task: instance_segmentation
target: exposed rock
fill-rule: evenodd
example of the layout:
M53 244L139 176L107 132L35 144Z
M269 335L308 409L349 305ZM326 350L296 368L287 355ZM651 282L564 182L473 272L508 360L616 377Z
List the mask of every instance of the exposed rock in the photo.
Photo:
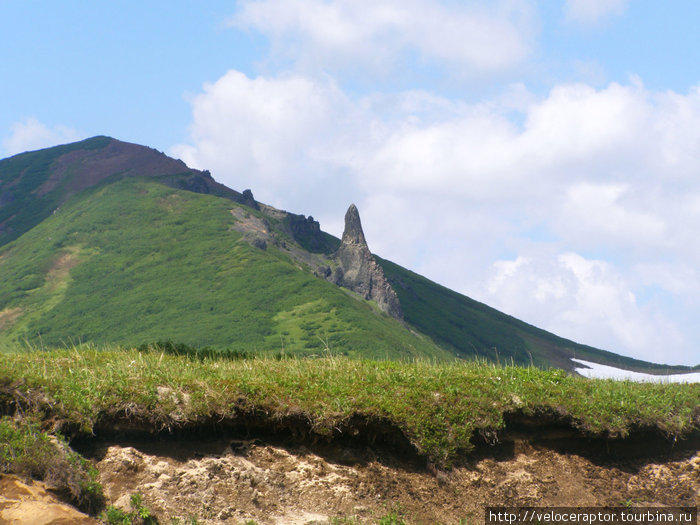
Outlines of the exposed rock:
M321 265L314 271L315 275L320 277L327 278L331 276L331 270L329 266L325 265Z
M337 240L326 234L321 231L319 222L315 220L312 216L306 217L303 215L299 215L288 213L284 219L291 234L295 241L306 250L312 253L320 253L329 254L334 252L337 248Z
M292 443L282 446L255 440L153 440L140 445L140 450L117 443L101 443L97 465L109 504L128 503L123 496L141 492L145 506L159 518L159 523L194 522L221 525L251 522L283 525L315 523L374 523L391 508L398 509L403 519L393 523L476 523L487 505L506 500L520 506L621 506L620 502L633 502L638 506L696 506L700 498L700 453L675 451L670 457L628 459L564 452L572 444L567 438L552 448L537 440L540 432L533 428L532 443L521 432L518 439L494 447L445 473L421 467L390 448L363 447L348 440L344 446L310 448ZM588 440L581 439L584 451Z
M263 250L267 250L267 243L266 239L255 235L246 236L246 240L253 246L259 249Z
M359 294L366 299L375 301L381 310L395 318L402 319L403 315L398 297L386 278L381 267L375 261L368 247L362 228L358 210L352 203L345 216L345 227L340 246L334 256L338 266L329 278L333 282L338 285L349 289Z
M250 207L254 209L258 210L260 209L257 202L256 202L250 189L247 189L242 192L240 203Z

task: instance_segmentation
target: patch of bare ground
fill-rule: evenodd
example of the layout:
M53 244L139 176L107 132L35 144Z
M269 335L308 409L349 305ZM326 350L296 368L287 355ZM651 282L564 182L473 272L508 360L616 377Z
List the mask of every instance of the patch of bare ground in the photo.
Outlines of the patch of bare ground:
M0 525L20 524L29 525L97 525L97 521L71 507L64 502L53 493L46 484L36 481L26 483L14 476L0 475Z
M157 438L93 443L91 454L96 463L109 502L127 508L130 495L139 491L162 523L196 518L200 524L239 524L251 519L261 524L327 523L333 517L355 517L359 523L375 523L390 511L399 511L407 524L480 522L486 505L570 506L673 505L695 506L700 504L700 454L695 446L672 448L653 456L622 457L599 450L599 443L591 442L590 454L586 450L586 441L579 439L576 452L566 435L561 442L551 433L548 440L524 440L514 434L496 446L485 445L451 471L437 471L411 454L362 445L332 443L307 447L252 439Z
M63 281L68 277L70 270L80 262L79 256L80 248L76 246L72 246L57 258L49 269L46 275L46 280L49 285L55 287L55 285Z
M232 226L232 229L245 233L259 234L267 239L270 235L270 228L265 222L265 221L252 214L243 208L240 207L236 207L229 210L231 214L236 220Z
M7 308L0 311L0 331L10 328L14 323L21 315L23 311L21 308L17 307L15 308Z
M122 174L130 174L142 176L154 176L172 173L183 173L192 171L182 161L169 158L153 149L138 145L115 140L111 140L109 144L103 148L87 150L81 149L72 151L60 156L52 165L51 176L38 188L34 191L38 197L42 197L55 189L61 184L65 184L67 192L76 193L88 187L93 186L110 176Z

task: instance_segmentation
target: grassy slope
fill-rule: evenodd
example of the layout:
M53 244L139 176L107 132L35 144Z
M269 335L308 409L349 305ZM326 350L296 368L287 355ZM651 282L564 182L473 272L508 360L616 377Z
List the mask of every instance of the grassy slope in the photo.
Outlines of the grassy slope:
M6 353L0 366L0 401L20 403L23 410L30 410L33 399L46 418L89 433L96 423L127 414L155 429L199 425L205 420L235 419L242 414L254 414L274 425L288 417L307 422L309 434L339 437L353 430L353 421L383 421L397 429L421 452L438 463L448 464L455 455L472 447L470 440L475 430L493 431L504 427L504 414L513 411L529 415L548 413L570 418L573 425L585 433L603 436L624 436L635 428L655 428L671 436L681 436L700 429L700 384L648 384L594 380L568 376L562 371L460 362L446 364L381 362L338 358L273 360L261 359L231 361L213 360L198 361L155 352L143 353L132 350L71 350Z
M270 244L266 250L255 248L230 229L235 219L228 210L239 205L221 198L169 188L149 179L130 178L88 189L62 206L60 211L12 243L0 248L0 320L5 313L5 329L0 332L0 341L6 344L26 339L47 345L70 341L113 342L130 345L166 338L198 346L228 347L240 351L290 351L318 353L329 349L351 355L379 358L404 358L418 355L449 359L450 354L434 345L429 339L415 336L396 321L297 265L280 249ZM247 207L245 213L258 214Z
M533 326L444 287L395 264L377 257L388 279L397 293L401 303L406 321L432 337L439 344L455 350L459 355L468 356L474 355L492 360L510 362L511 358L517 364L526 365L551 366L572 370L572 363L569 358L573 357L643 372L663 372L671 370L688 370L689 367L659 365L629 358L570 341Z

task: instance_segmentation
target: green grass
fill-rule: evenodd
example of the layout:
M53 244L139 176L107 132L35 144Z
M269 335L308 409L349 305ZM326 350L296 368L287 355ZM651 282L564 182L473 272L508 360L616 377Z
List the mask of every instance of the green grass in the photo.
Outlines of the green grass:
M308 421L308 433L312 436L337 437L352 430L354 417L399 430L418 452L437 464L446 465L472 448L471 438L476 430L497 431L504 426L504 414L516 411L528 415L547 413L571 418L574 426L589 435L625 436L634 429L653 428L675 437L700 429L700 385L652 384L592 380L566 375L563 371L461 362L442 364L355 360L339 357L312 359L285 359L198 360L162 353L120 349L103 350L87 349L15 352L6 354L0 367L0 401L24 404L27 411L38 410L76 432L90 433L98 423L128 415L159 429L176 428L209 420L234 419L242 414L254 415L271 422L291 417Z
M239 205L226 199L169 188L153 180L133 177L87 190L62 206L61 210L17 240L0 249L0 319L3 311L15 314L0 333L0 346L26 341L36 344L58 345L81 341L135 345L167 338L191 345L246 352L318 354L330 352L362 357L401 359L424 356L450 360L454 355L434 344L429 338L417 336L395 320L374 310L372 306L313 274L271 243L265 251L248 244L240 232L230 229L235 221L229 210ZM259 212L246 208L247 213L261 216Z

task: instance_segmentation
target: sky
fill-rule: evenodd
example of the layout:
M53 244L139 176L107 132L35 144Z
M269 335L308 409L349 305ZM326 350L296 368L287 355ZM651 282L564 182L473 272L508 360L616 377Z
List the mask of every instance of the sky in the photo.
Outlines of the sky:
M563 337L632 357L669 364L700 364L700 95L700 3L695 0L474 0L288 0L104 2L0 0L0 157L102 134L156 148L197 168L210 170L215 179L237 190L251 189L257 200L320 220L322 229L339 236L348 204L358 205L370 250L437 282Z

